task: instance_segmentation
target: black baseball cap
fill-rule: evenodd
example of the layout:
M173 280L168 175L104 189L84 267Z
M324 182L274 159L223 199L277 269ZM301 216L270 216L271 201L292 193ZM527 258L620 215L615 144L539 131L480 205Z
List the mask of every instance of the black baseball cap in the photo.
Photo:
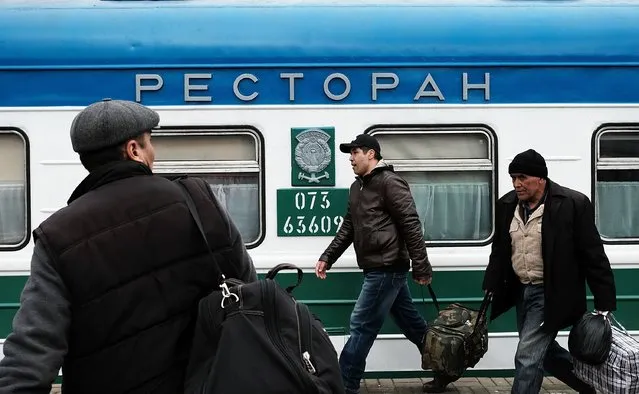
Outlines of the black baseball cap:
M381 157L381 151L380 146L377 140L374 136L367 134L361 134L357 135L355 139L349 143L342 143L339 147L341 152L346 153L350 153L352 148L362 148L364 147L375 150Z

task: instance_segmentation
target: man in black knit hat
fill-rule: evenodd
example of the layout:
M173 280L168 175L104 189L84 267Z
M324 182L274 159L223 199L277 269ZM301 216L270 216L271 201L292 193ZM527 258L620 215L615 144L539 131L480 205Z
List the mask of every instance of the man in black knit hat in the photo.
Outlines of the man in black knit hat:
M590 201L584 194L559 185L548 178L548 172L544 158L532 148L515 156L508 168L514 189L498 200L495 211L495 234L488 266L485 273L483 290L493 292L491 321L515 305L519 340L515 358L515 375L512 392L518 394L540 393L544 369L580 393L595 393L594 389L573 375L570 354L555 341L558 331L574 325L586 311L586 281L594 297L595 309L600 312L616 310L616 292L613 274L594 220L594 210Z

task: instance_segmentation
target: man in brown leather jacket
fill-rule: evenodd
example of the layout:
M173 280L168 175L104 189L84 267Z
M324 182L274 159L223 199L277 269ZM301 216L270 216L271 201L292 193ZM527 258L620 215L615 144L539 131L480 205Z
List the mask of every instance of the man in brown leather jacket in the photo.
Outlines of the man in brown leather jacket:
M326 279L326 272L353 242L358 264L364 270L364 283L350 319L350 336L341 353L339 361L346 393L358 393L368 354L385 319L389 313L407 338L421 350L427 324L414 306L407 282L407 277L412 259L413 278L418 284L426 285L431 282L432 272L424 242L422 229L409 186L405 180L393 171L393 167L383 162L378 141L372 135L360 134L350 143L339 145L342 153L350 153L350 162L357 177L351 186L347 211L342 226L331 243L322 255L316 265L316 275L322 279Z

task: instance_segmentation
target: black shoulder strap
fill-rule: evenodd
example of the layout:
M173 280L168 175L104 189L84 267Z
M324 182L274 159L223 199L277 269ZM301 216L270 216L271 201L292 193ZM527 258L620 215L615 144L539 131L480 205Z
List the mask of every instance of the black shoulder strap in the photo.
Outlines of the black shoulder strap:
M206 245L207 250L214 264L214 268L216 279L216 283L221 284L225 278L219 267L218 262L213 253L211 249L206 236L194 202L186 186L182 182L182 178L175 181L180 187L180 189L183 194L185 198L188 209L198 228Z

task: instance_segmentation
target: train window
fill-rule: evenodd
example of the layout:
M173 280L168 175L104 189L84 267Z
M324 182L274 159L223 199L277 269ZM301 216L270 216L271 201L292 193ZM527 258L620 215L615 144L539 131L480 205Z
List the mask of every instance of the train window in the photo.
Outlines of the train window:
M594 138L595 148L595 194L594 201L597 225L602 237L608 240L617 240L622 241L639 240L639 207L636 202L639 201L639 125L606 126L597 131Z
M2 161L0 168L0 248L14 248L24 243L28 239L27 216L27 144L22 135L11 129L0 129L0 157Z
M154 172L161 175L177 175L186 174L200 177L208 181L214 194L225 208L237 226L247 247L255 246L260 239L263 231L262 211L263 205L261 196L262 186L262 169L261 140L256 131L250 128L236 129L220 128L196 129L163 128L153 132L153 144L156 156Z
M380 143L383 157L409 183L423 227L425 240L431 243L444 244L458 244L463 243L474 244L487 242L492 233L493 190L495 181L494 139L489 129L483 126L375 126L367 131L377 137Z

